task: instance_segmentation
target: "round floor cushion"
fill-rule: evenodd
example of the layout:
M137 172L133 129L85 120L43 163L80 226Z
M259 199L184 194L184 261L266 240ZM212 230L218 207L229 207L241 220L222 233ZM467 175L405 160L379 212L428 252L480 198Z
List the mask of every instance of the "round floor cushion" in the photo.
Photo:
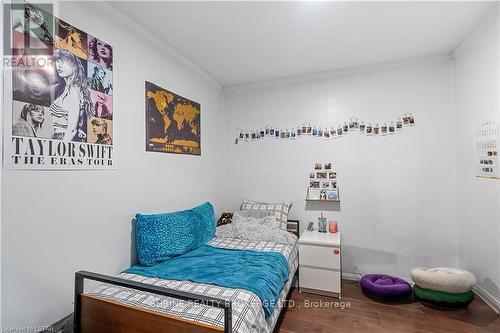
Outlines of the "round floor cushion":
M467 271L453 268L442 267L434 268L427 268L420 267L412 269L411 276L414 282L421 288L450 293L464 293L470 291L475 284L476 280L473 274Z
M382 274L368 274L363 276L360 282L361 289L366 295L373 296L381 298L386 298L390 299L395 298L402 298L407 297L411 295L412 291L410 284L402 279L388 275Z
M435 305L447 307L461 307L469 305L474 299L474 294L471 290L464 293L450 293L439 291L427 289L421 287L417 285L414 285L413 290L415 297L418 299L430 302Z

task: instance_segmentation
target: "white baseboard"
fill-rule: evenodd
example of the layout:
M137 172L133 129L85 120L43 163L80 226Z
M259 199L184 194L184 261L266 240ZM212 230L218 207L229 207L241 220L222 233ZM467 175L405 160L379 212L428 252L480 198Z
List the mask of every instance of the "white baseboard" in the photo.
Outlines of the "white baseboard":
M481 287L477 286L473 288L474 293L477 295L488 305L498 314L500 315L500 301L496 299L489 293Z

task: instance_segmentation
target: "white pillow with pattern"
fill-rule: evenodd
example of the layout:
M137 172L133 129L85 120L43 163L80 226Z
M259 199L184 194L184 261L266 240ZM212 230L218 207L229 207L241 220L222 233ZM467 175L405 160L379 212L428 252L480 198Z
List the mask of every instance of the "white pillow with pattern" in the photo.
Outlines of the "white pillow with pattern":
M241 205L241 210L262 210L271 212L278 222L281 229L286 230L287 226L288 215L290 210L292 206L292 202L276 203L264 203L256 202L248 200L244 200Z

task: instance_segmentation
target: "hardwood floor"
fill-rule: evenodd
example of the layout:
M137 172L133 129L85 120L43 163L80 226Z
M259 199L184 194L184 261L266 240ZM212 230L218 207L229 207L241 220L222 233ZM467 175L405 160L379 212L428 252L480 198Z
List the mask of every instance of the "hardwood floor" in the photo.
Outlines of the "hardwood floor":
M439 310L427 307L416 301L404 304L382 304L368 298L363 295L357 282L344 280L342 284L343 296L341 300L312 294L300 293L295 287L290 298L295 303L293 307L288 307L282 317L279 327L275 332L286 333L305 333L326 332L330 333L345 332L380 333L388 333L395 332L399 333L464 332L493 332L500 333L500 317L486 304L477 296L468 309L464 309L449 311ZM324 303L322 308L310 306L317 305L310 302L328 302L333 306L338 302L350 303L350 308L326 307Z

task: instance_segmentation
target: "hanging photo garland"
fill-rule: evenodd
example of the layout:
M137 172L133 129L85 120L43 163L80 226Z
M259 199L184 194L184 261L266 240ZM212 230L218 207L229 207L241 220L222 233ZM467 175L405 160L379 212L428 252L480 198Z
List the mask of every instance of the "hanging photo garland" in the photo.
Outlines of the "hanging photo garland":
M327 140L339 138L354 132L368 136L380 136L393 135L400 131L405 127L415 126L415 118L411 112L407 112L395 121L376 123L359 121L357 117L352 117L350 121L336 126L315 126L305 122L301 127L283 129L267 125L264 128L247 130L237 129L237 135L235 139L235 144L260 141L263 139L286 140L294 140L305 137L310 137Z

